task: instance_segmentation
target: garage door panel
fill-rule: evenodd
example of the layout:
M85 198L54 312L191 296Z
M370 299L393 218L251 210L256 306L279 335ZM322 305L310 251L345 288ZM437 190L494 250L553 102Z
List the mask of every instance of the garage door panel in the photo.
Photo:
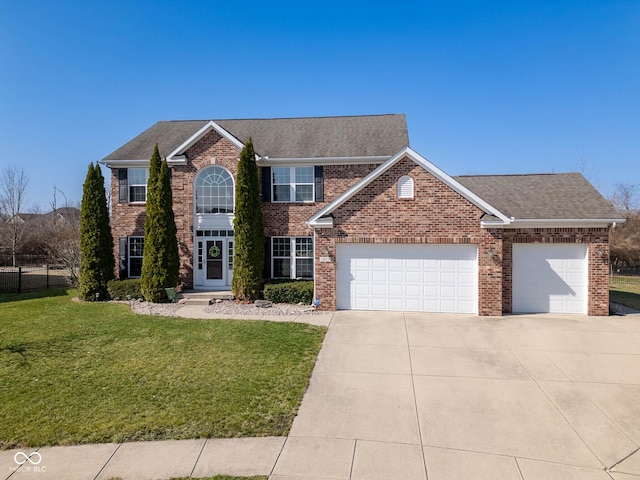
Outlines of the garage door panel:
M392 298L398 297L402 297L404 289L402 283L397 283L399 284L393 284L389 286L389 296Z
M367 282L370 280L371 276L371 271L368 269L359 269L354 271L352 275L354 279L358 281Z
M337 272L337 308L342 309L363 309L477 313L477 247L473 245L407 245L385 244L338 244L336 264ZM359 288L360 283L367 283L370 288ZM363 270L368 270L368 275L364 274Z
M421 296L421 290L420 285L408 285L406 286L405 295L408 297L413 297L420 298Z
M407 271L406 274L406 282L412 284L418 284L422 283L422 272L418 271Z
M459 284L470 285L474 283L475 275L475 273L467 272L459 272L458 274Z
M372 281L375 282L382 282L386 283L387 281L388 270L382 270L374 269L372 272Z
M439 280L439 277L438 272L434 271L425 271L423 275L424 275L424 283L427 284L432 284L437 285Z
M532 313L536 312L551 313L586 313L588 296L588 277L587 246L580 244L516 244L513 246L512 307L514 312Z

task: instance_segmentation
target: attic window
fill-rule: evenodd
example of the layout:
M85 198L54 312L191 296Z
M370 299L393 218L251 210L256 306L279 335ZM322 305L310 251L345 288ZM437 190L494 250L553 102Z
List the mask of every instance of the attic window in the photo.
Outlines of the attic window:
M398 181L398 198L403 199L409 199L414 198L414 183L413 179L409 176L402 176Z

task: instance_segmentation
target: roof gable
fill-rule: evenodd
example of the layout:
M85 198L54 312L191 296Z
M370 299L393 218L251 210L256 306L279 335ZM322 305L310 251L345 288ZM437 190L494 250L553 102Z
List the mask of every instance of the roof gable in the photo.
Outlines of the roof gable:
M405 147L384 163L377 168L355 185L313 216L306 222L313 227L329 227L333 226L332 219L328 216L339 207L362 190L403 158L408 158L423 168L433 176L456 192L489 215L493 216L503 223L509 223L510 219L500 211L494 207L438 168L426 159L409 147Z

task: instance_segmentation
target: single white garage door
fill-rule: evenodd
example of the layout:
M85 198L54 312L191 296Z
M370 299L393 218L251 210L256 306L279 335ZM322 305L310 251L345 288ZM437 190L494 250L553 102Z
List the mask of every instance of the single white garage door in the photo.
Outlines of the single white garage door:
M341 309L477 313L477 247L473 245L418 245L396 244L337 244L337 308Z
M514 312L531 313L587 313L588 285L588 275L587 246L583 244L513 244L512 308Z

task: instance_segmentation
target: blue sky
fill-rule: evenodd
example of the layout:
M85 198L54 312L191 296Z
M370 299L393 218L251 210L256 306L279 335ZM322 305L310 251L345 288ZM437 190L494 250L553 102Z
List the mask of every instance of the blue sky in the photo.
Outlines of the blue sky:
M411 146L450 175L577 171L584 165L590 180L608 197L617 182L640 184L640 1L596 1L340 1L155 1L0 0L0 145L3 150L0 166L23 165L31 180L28 196L31 207L48 208L56 185L72 201L80 201L88 163L99 160L159 120L249 118L406 113Z

